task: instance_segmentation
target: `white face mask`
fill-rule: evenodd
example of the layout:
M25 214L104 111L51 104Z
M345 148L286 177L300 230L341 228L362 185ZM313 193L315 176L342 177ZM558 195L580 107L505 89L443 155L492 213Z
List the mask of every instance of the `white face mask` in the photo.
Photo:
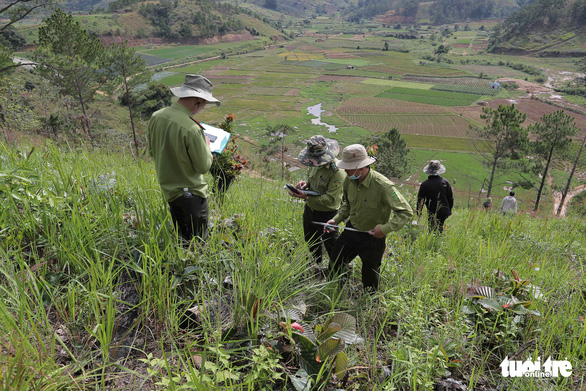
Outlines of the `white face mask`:
M362 176L362 172L361 171L360 175L356 176L355 173L356 175L356 171L353 175L349 176L349 179L352 180L357 180Z

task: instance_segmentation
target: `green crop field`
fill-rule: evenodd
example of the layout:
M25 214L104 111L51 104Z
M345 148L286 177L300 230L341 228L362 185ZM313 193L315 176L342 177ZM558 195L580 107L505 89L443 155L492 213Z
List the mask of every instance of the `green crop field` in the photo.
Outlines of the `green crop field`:
M377 79L368 79L361 82L365 84L370 84L382 86L388 86L396 88L416 89L423 90L429 90L432 86L427 84L405 81L385 80Z
M410 102L373 97L366 97L362 98L350 98L339 105L336 109L337 113L341 115L362 114L392 114L396 113L407 114L437 114L441 115L454 114L448 108L435 105L429 105Z
M461 138L466 138L469 124L469 122L454 114L438 115L404 114L351 114L349 115L341 115L342 118L352 125L357 125L366 128L376 133L387 131L395 127L402 134L409 134L448 137Z
M377 95L377 97L390 99L401 100L412 102L428 104L444 106L466 106L471 104L475 101L480 98L480 95L476 95L460 93L454 93L442 91L438 91L417 89L400 87L394 87L382 93Z
M464 85L446 84L437 84L432 87L431 90L443 91L461 93L471 94L479 96L496 96L500 91L500 89L495 89L483 87L473 87Z
M145 54L140 54L140 55L146 62L147 66L151 67L154 66L163 64L171 61L170 59L161 57L153 56Z
M336 64L332 62L328 61L323 61L313 60L311 61L306 61L298 62L297 65L301 66L317 68L328 70L334 70L343 69L347 67L341 64Z
M442 84L449 84L466 86L484 88L490 88L491 80L486 79L482 79L475 77L439 77L419 75L403 75L402 80L415 82L419 83Z
M191 46L179 46L167 48L144 50L140 53L142 53L153 56L166 58L176 60L187 57L192 57L212 51L216 49L216 48L212 46L207 46L193 45Z

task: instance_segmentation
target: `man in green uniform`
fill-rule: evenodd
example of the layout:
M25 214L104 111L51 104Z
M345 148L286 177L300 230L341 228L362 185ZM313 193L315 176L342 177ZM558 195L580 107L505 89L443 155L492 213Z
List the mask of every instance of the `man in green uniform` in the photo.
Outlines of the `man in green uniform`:
M362 262L362 280L364 289L374 291L378 289L380 268L385 249L385 238L388 233L398 230L411 220L413 213L412 209L408 203L395 187L394 183L381 174L369 167L376 159L368 155L363 145L355 144L344 148L338 167L345 170L347 175L343 185L343 202L339 211L327 224L336 225L349 218L345 225L355 231L345 229L336 242L332 254L333 262L330 263L329 273L331 277L343 275L349 262L359 255ZM331 231L331 227L326 226L324 231Z
M308 244L312 258L319 265L323 260L322 243L331 259L331 253L339 232L335 230L328 232L323 232L324 227L311 223L315 221L324 223L334 217L339 209L342 198L342 184L346 176L344 172L337 167L335 158L339 152L339 147L337 141L325 138L319 134L306 141L307 147L300 152L298 159L303 165L308 166L307 181L300 181L295 187L299 189L310 190L320 194L318 195L308 195L303 192L290 192L291 196L306 200L303 216L303 226L305 240Z
M205 240L208 234L208 187L203 175L209 171L212 161L212 156L209 145L211 141L204 135L203 128L192 116L198 113L208 104L220 105L220 101L212 96L212 83L203 76L187 74L184 83L181 87L171 88L171 92L180 99L169 107L155 112L150 119L147 131L148 135L149 153L153 157L158 179L164 196L170 206L171 215L181 237L188 241L195 237Z

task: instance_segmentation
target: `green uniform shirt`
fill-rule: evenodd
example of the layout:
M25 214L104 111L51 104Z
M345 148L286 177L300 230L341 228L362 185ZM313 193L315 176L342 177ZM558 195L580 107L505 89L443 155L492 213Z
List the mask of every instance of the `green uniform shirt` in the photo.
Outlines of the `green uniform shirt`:
M169 203L183 194L183 189L188 188L190 192L204 198L208 197L208 185L203 175L209 171L212 161L212 155L210 149L206 143L205 136L200 126L190 118L191 111L179 103L174 103L169 107L158 111L153 114L149 122L147 131L148 135L149 153L153 157L158 178L163 194Z
M355 181L348 178L344 181L343 190L344 199L340 210L333 220L338 224L349 217L354 228L364 231L368 231L380 224L382 231L386 236L389 232L398 230L406 224L413 216L412 208L404 198L396 189L393 182L371 168L360 185Z
M337 168L335 161L318 167L310 167L308 171L307 183L309 184L309 189L324 194L319 196L308 196L306 202L311 209L324 212L329 211L338 211L342 200L343 184L346 175L344 171Z

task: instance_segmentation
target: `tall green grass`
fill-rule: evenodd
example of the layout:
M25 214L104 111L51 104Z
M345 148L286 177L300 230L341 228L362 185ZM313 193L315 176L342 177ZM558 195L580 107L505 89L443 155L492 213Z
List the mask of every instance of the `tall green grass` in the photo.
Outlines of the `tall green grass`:
M173 227L151 163L101 151L59 149L55 146L11 147L0 145L0 382L3 389L222 389L239 390L286 389L285 379L299 369L301 363L287 326L292 309L302 312L306 327L322 323L334 313L343 312L355 316L361 342L346 347L350 370L341 379L322 373L328 387L342 389L429 390L443 377L457 378L469 386L495 387L506 382L512 390L572 390L582 387L584 379L584 269L586 224L579 218L558 219L521 214L511 218L475 209L456 209L442 236L427 233L424 217L387 237L388 250L382 264L380 291L373 296L362 293L359 258L354 261L346 286L318 278L309 262L301 228L302 205L291 200L282 189L282 181L244 176L230 189L222 203L211 197L212 235L206 246L181 244ZM510 276L511 270L540 288L544 297L532 300L530 308L540 311L541 316L527 316L513 329L513 316L505 311L498 323L506 331L504 338L473 322L462 312L468 286L497 286L496 270ZM573 374L569 379L503 379L498 364L507 356L521 359L550 356L572 362ZM413 202L414 191L402 190ZM126 295L131 285L136 298Z

